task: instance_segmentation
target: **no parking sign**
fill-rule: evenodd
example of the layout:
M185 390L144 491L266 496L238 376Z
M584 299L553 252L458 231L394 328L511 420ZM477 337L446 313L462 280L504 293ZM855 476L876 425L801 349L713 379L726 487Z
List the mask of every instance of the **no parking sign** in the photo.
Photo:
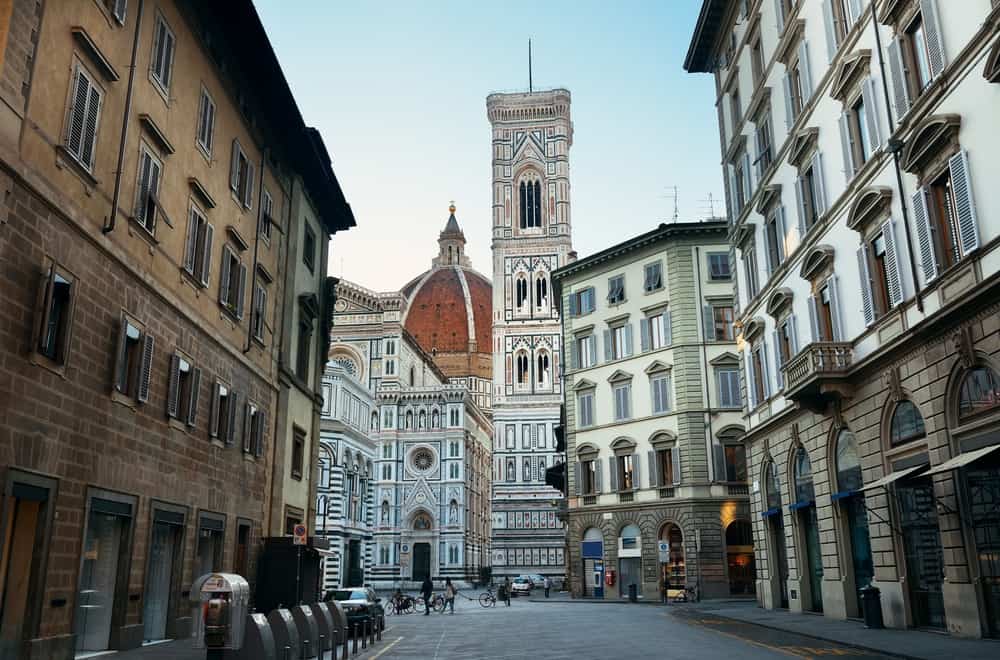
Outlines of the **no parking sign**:
M303 524L296 524L293 528L293 545L307 545L307 527Z

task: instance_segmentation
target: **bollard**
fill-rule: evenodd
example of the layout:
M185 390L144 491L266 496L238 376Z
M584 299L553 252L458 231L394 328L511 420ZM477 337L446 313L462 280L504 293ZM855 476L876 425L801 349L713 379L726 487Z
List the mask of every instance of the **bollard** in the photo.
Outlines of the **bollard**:
M291 656L291 647L286 645L284 648L283 657L284 660L289 660Z
M328 648L326 642L326 636L320 633L319 640L319 651L322 655Z
M356 621L353 626L353 640L352 647L353 647L352 651L355 656L358 652L358 625Z
M302 645L302 657L305 658L312 657L310 656L311 646L311 641L307 639L308 640L303 640Z
M364 619L362 623L362 649L367 648L368 634L368 619Z
M376 639L381 642L382 637L382 633L384 626L384 618L381 619L380 618L376 627Z

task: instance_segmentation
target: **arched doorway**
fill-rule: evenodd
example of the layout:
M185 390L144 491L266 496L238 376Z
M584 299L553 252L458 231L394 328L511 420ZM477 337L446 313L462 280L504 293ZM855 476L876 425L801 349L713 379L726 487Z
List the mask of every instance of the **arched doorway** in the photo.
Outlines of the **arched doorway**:
M640 528L634 524L630 524L621 529L618 548L619 562L618 570L619 574L619 597L628 597L629 585L635 585L638 595L642 594L642 578L641 551L642 541Z
M803 608L815 612L823 612L822 588L823 568L811 463L807 451L803 446L799 446L794 453L793 462L794 491L796 502L791 506L797 513L800 530L800 545L803 549L803 559L799 565L800 576L805 577L809 593L803 593L801 600Z
M834 458L836 473L836 491L831 499L839 504L842 522L843 535L847 542L853 580L853 597L848 604L848 616L861 616L860 590L870 585L874 575L874 571L864 494L860 492L862 485L862 474L856 438L852 432L843 428L838 434L835 447Z
M660 585L665 591L664 595L666 599L676 598L685 594L686 578L685 558L683 544L683 534L679 526L673 523L668 523L661 528L659 536L660 546Z
M412 578L414 581L421 582L426 578L431 577L431 546L430 542L413 542L413 557ZM413 517L412 529L415 534L420 535L426 535L432 528L432 520L428 513L421 511Z
M604 592L603 586L604 582L603 534L600 529L592 527L586 530L581 540L581 550L583 577L583 597L604 598Z
M755 572L752 531L751 524L744 520L735 520L729 524L726 530L726 545L730 595L755 595Z
M769 562L768 571L768 577L771 583L772 594L777 596L779 608L788 608L788 568L785 533L783 519L781 489L781 483L776 464L772 461L768 463L765 469L765 492L767 508L762 514L766 521L768 541L768 545L773 561Z

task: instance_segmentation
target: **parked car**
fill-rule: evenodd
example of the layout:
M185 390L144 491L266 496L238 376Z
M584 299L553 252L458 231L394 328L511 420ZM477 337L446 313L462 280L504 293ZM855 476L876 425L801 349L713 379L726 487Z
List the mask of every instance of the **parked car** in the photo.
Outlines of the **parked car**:
M533 587L531 580L526 577L519 576L512 581L511 592L511 597L522 596L529 596Z
M531 581L533 588L544 588L545 577L540 574L527 574L519 576L527 579Z
M375 624L379 630L384 630L385 624L384 608L381 602L381 598L377 597L373 589L366 587L344 589L336 589L327 591L324 598L325 601L338 601L344 610L349 629L353 630L355 622L362 623L370 616L374 616Z

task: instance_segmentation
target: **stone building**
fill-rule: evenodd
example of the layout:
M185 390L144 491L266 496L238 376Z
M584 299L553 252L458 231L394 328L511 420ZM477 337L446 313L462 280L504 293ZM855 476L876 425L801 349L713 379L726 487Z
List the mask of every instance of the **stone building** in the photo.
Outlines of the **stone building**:
M530 93L492 94L487 98L487 112L491 127L493 202L492 224L493 280L492 324L494 445L493 450L493 567L495 575L543 574L562 579L565 571L565 536L563 524L556 517L562 495L545 484L545 470L555 459L553 428L559 424L563 393L560 373L562 354L558 307L551 293L551 272L572 260L569 169L568 155L574 133L570 116L570 93L564 88Z
M569 463L568 539L570 588L576 597L625 598L634 583L639 598L659 600L665 587L672 598L693 587L703 598L750 595L755 590L739 380L739 363L733 329L733 295L726 221L668 224L555 270L553 279L562 302L563 346L567 346L566 399L567 459ZM613 584L606 587L605 578L614 575Z
M490 485L492 425L479 403L489 403L488 393L475 384L490 376L481 346L489 346L483 319L490 318L490 293L488 280L473 270L463 252L465 243L452 208L430 271L415 278L399 292L377 293L343 280L337 286L337 304L331 339L330 359L367 386L374 401L368 422L369 437L375 449L372 505L368 513L373 537L373 557L367 579L378 588L401 586L415 589L427 574L437 581L449 577L460 585L478 581L481 568L489 565Z
M371 390L359 379L362 373L350 358L343 356L328 363L322 382L321 439L318 467L315 535L327 539L329 553L323 557L323 590L341 587L357 587L370 583L374 550L372 505L374 480L375 440L371 431L371 417L374 407Z
M859 589L871 585L878 587L887 626L941 629L962 636L996 636L1000 631L1000 518L994 512L1000 483L1000 325L998 321L1000 201L988 194L997 172L996 109L1000 96L1000 9L991 0L967 0L960 9L939 0L748 2L705 0L685 63L688 72L713 72L734 250L737 258L740 327L759 598L763 606L843 618L859 616Z
M17 0L0 5L0 99L0 263L3 267L0 396L0 554L5 568L0 583L0 657L66 658L190 634L188 591L196 577L215 570L235 571L253 580L260 539L268 533L272 468L279 404L277 387L286 266L292 257L290 235L302 229L288 212L307 193L314 207L315 267L325 272L325 238L354 222L316 136L307 132L252 3L146 2L43 3ZM319 279L295 291L321 298Z

